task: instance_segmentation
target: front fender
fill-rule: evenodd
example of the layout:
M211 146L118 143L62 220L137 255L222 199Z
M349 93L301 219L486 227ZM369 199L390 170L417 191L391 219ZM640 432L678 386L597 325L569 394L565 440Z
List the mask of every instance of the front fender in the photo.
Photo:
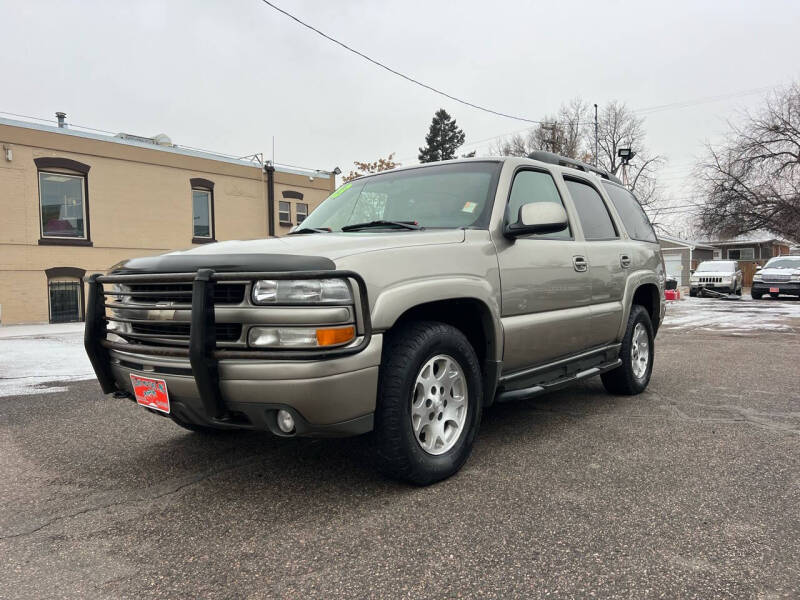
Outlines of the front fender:
M493 324L494 342L493 346L496 350L495 360L502 360L503 335L500 317L500 308L497 296L490 283L486 278L460 275L449 277L436 276L403 281L382 289L374 300L371 315L374 330L378 332L391 328L404 313L411 309L421 305L437 301L463 299L477 300L486 306L489 310Z

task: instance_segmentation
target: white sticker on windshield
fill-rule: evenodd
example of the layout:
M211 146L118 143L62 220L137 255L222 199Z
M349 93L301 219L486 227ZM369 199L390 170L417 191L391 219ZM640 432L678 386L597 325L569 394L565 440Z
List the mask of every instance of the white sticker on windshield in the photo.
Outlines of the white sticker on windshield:
M477 203L473 202L466 202L462 208L462 212L471 213L473 213L476 207L477 207Z

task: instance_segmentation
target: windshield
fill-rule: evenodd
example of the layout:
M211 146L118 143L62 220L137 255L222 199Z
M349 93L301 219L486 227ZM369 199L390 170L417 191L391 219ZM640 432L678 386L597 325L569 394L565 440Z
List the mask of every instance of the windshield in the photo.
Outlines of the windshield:
M708 261L700 264L695 272L733 272L735 269L735 261Z
M773 258L767 262L766 267L771 268L789 268L800 269L800 257L788 258L790 257L782 257L778 258Z
M381 220L408 222L431 228L486 228L501 163L477 161L427 167L394 172L391 171L344 184L332 194L303 222L302 227L341 231L344 226Z

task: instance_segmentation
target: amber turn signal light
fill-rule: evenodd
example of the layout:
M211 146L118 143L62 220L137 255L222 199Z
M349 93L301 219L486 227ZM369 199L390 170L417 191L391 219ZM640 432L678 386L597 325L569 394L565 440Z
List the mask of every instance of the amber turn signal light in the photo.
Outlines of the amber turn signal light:
M341 344L351 341L355 336L355 328L352 326L338 328L322 329L316 329L316 335L318 346L328 346Z

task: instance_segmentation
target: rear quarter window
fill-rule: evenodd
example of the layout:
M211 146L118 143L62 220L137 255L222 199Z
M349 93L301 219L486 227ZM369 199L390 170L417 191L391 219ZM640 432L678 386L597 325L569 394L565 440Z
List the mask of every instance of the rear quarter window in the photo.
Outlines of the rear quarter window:
M631 192L617 185L605 182L603 182L604 187L622 220L628 234L632 239L650 242L657 242L657 238L652 226L647 216L639 203Z

